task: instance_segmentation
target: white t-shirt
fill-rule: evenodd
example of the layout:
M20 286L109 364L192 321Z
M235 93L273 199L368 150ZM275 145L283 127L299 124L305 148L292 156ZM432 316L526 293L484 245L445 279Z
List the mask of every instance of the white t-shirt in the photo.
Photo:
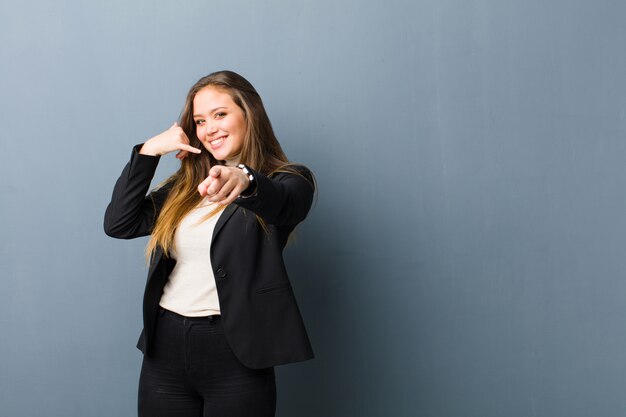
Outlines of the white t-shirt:
M204 221L200 221L216 208L216 204L208 201L206 196L198 206L184 217L175 232L174 238L175 248L172 252L172 257L176 260L176 264L165 287L160 302L160 306L166 309L188 317L196 317L220 314L220 308L214 276L210 258L211 241L214 228L220 215L221 211Z

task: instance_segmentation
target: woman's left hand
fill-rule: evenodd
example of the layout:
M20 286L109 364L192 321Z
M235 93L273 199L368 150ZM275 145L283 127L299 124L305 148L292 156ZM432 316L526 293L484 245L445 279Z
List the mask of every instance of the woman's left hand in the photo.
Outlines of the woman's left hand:
M206 196L212 202L222 205L227 205L233 202L242 192L248 188L249 184L249 180L245 173L240 169L236 167L232 167L217 165L211 168L209 172L209 176L202 182L198 186L198 190L201 196Z

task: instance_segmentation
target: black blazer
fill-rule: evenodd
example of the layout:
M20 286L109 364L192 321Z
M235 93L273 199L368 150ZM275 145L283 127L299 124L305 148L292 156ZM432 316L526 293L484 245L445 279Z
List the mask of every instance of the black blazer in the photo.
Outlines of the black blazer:
M269 177L253 170L257 186L256 196L244 199L240 198L222 211L213 232L210 257L215 277L224 331L234 353L243 364L251 368L262 368L310 359L313 353L287 274L282 254L289 235L297 224L305 218L311 206L314 192L310 171L301 166L301 175L278 173ZM104 228L107 235L117 238L128 239L149 235L170 188L163 187L146 195L160 158L138 154L141 145L137 145L115 185L104 219ZM158 248L151 260L143 300L143 314L144 326L137 347L150 356L160 298L176 260L165 256ZM255 214L264 219L268 227L268 233L260 226Z

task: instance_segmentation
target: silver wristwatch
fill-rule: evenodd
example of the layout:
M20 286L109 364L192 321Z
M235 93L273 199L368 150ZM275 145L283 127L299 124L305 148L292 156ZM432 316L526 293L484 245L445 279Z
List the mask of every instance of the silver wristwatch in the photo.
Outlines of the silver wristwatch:
M254 176L246 165L242 164L238 164L237 167L238 168L242 170L244 174L248 177L249 181L249 185L247 189L244 191L246 191L251 188L249 187L253 187L255 188L254 192L249 195L245 195L241 194L240 193L239 198L248 198L253 196L256 192L256 185L254 180Z

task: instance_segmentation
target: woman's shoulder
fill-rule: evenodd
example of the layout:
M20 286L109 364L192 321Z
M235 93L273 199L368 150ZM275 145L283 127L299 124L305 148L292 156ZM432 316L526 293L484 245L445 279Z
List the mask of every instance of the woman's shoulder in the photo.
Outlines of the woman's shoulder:
M304 176L308 178L312 178L313 174L310 168L303 164L299 163L290 163L281 166L273 170L268 176L272 176L282 174L290 175L288 174Z
M293 178L299 178L305 180L314 190L316 187L316 182L315 177L313 173L310 168L303 164L299 163L290 163L282 166L276 169L267 176L278 181L287 180Z

